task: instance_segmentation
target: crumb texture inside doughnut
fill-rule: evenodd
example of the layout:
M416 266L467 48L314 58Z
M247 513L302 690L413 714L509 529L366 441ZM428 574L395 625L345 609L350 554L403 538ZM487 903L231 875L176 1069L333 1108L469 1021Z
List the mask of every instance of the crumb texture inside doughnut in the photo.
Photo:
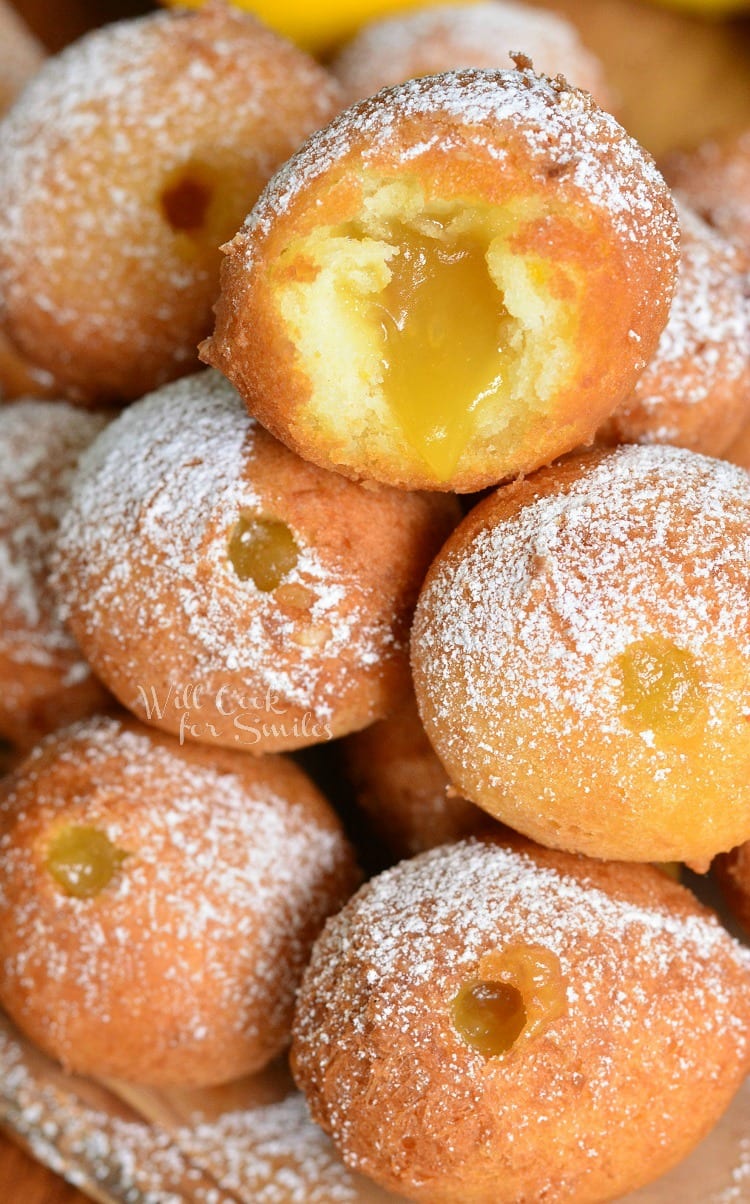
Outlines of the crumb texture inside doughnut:
M569 271L513 249L513 235L534 213L518 214L512 205L494 207L470 200L428 200L416 178L391 181L366 175L362 183L362 206L354 221L323 227L290 243L274 270L274 287L281 314L311 382L310 408L319 423L333 432L342 422L341 398L352 397L351 413L345 415L353 436L396 421L409 448L437 483L447 482L472 441L500 431L522 433L528 412L543 409L572 371L571 353L576 325L575 283Z
M667 735L688 734L706 714L706 705L696 659L692 653L661 637L654 635L632 642L618 658L622 676L622 698L626 722L636 731L647 729Z
M95 898L112 882L128 853L111 842L105 832L91 826L79 825L67 825L58 831L49 845L46 858L46 867L53 879L66 895L81 899Z
M229 545L229 558L238 577L243 581L252 580L258 589L264 592L273 592L286 576L294 570L299 560L299 548L289 527L279 520L249 515L242 515L231 534Z

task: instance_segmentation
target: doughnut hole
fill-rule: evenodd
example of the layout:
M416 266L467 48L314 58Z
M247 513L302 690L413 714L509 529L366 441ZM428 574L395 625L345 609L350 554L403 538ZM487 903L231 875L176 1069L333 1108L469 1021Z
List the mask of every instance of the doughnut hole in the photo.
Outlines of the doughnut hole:
M591 440L597 428L631 390L662 331L675 285L677 222L667 187L637 145L581 91L535 75L522 55L513 71L463 69L411 80L358 103L308 140L258 201L252 216L226 247L214 334L200 345L200 356L235 383L254 417L302 457L354 479L414 490L470 492L526 474ZM586 145L585 165L568 147Z
M367 882L320 936L298 997L290 1065L315 1120L333 1138L345 1162L398 1196L431 1204L508 1204L554 1200L590 1204L618 1199L667 1170L705 1135L745 1076L747 1063L748 976L741 948L693 895L650 867L589 860L524 844L487 841L460 841L403 862ZM494 1048L476 1048L477 1030L494 1038ZM456 1032L456 1017L468 1033Z
M696 660L692 653L661 637L649 636L630 644L618 658L621 681L623 711L626 722L633 730L650 730L659 735L668 736L690 735L706 712L706 701Z
M284 757L253 758L238 752L206 748L157 734L131 720L99 717L54 734L7 779L0 806L0 1005L35 1044L74 1073L165 1087L207 1087L259 1071L282 1051L288 1039L294 995L312 944L328 914L337 911L356 884L359 874L337 817L303 771Z
M514 235L520 224L534 220L533 203L521 218L511 203L501 207L464 199L427 201L416 178L393 183L382 177L365 180L363 206L354 220L320 228L291 242L271 272L278 308L312 382L311 403L315 421L325 425L341 420L338 391L334 397L329 384L332 372L342 383L342 393L362 399L362 381L372 382L365 406L371 421L394 423L419 476L434 487L447 488L465 455L490 432L512 441L523 438L531 414L545 411L574 370L572 350L579 319L575 268L514 247ZM353 429L363 421L352 414Z
M66 895L80 899L94 898L100 895L114 880L122 864L129 854L112 843L104 831L85 825L66 825L52 837L46 853L45 865L51 877Z
M261 592L273 592L298 564L299 548L289 527L278 519L242 515L234 528L230 537L228 553L232 565L240 580L251 580ZM288 598L292 606L299 605L304 608L299 589Z
M237 230L272 174L310 131L325 123L341 107L338 91L324 70L252 18L229 7L212 5L196 13L155 13L94 31L43 66L13 111L15 134L2 144L13 162L0 185L0 274L3 280L3 331L33 368L51 374L63 396L91 403L128 401L190 371L196 362L196 345L212 327L211 307L217 295L221 244ZM86 124L86 138L71 138L65 132L78 121Z

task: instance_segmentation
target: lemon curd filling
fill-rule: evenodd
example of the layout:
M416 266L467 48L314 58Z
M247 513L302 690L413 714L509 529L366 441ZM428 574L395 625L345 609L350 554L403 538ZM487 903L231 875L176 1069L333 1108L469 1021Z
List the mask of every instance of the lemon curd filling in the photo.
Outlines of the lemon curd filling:
M567 1004L564 982L559 960L553 952L541 946L517 944L498 952L488 954L481 960L476 977L463 985L450 1005L453 1027L466 1043L487 1058L500 1057L510 1052L521 1039L529 1039L542 1032L552 1021L566 1014Z
M273 592L295 567L299 557L299 549L291 531L283 522L270 518L242 515L231 533L228 549L229 559L236 574L242 580L251 580L261 592Z
M358 216L336 227L323 227L290 243L271 269L271 283L280 314L312 385L307 409L320 429L329 429L333 444L380 443L392 453L394 432L420 469L437 483L449 482L464 454L479 440L511 441L523 438L533 412L543 411L571 375L577 323L576 285L570 274L534 253L516 250L517 231L535 219L534 201L522 212L466 200L426 202L417 181L368 183Z
M500 347L508 340L502 331L509 319L500 293L488 274L484 245L473 236L463 236L449 241L404 230L399 237L399 252L389 262L391 278L376 306L382 329L383 387L390 409L410 443L441 480L450 476L470 436L474 409L503 383Z
M70 825L63 828L53 837L46 854L46 869L66 895L81 899L97 897L112 881L128 853L114 845L102 830L83 825Z
M527 1018L522 996L518 989L507 983L492 981L478 981L464 985L452 1004L453 1024L460 1036L474 1049L488 1058L501 1056L510 1050L525 1027Z
M706 710L705 690L702 684L696 659L690 652L659 636L648 636L629 645L617 660L621 681L621 699L625 723L635 730L650 730L657 734L674 735L690 732Z

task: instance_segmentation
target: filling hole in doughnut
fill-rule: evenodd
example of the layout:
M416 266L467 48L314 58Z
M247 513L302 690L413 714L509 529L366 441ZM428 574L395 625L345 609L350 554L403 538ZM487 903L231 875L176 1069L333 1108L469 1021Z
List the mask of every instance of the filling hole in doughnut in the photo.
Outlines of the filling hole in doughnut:
M672 735L689 732L705 712L705 695L695 657L688 651L661 637L648 636L629 645L617 660L621 678L622 704L625 721L634 730L649 730L659 734Z
M369 182L358 217L337 227L324 227L290 244L274 268L279 309L312 383L310 406L317 422L343 438L391 439L394 424L413 455L437 483L449 481L468 446L477 439L521 437L531 411L543 409L571 372L576 312L570 303L571 284L561 269L540 255L518 252L514 241L517 230L534 219L533 205L521 215L511 209L463 200L427 202L417 181Z
M220 258L219 246L236 232L258 195L260 182L251 178L246 165L229 161L212 163L194 159L175 167L163 180L156 201L159 213L174 237L173 249L185 262L192 263L197 259L208 264Z
M228 555L235 572L241 581L251 580L261 592L272 592L297 565L299 556L299 548L289 527L279 520L249 515L242 515L232 531L229 542Z
M110 884L128 853L114 845L103 831L89 826L70 825L63 828L54 836L47 851L46 866L49 873L65 894L81 899L96 897Z
M174 231L198 235L204 228L212 197L212 190L206 182L198 178L193 174L187 173L180 176L161 193L161 204L164 215L168 223Z
M462 1037L471 1047L487 1057L501 1056L510 1050L525 1027L527 1018L520 990L506 983L493 981L476 981L463 987L453 1002L452 1009L454 1026Z
M488 954L480 962L478 976L462 986L451 1004L451 1017L455 1029L466 1043L487 1058L502 1056L510 1052L521 1038L527 1039L541 1032L549 1023L565 1014L567 1005L564 982L559 961L555 954L542 946L512 945L501 952Z

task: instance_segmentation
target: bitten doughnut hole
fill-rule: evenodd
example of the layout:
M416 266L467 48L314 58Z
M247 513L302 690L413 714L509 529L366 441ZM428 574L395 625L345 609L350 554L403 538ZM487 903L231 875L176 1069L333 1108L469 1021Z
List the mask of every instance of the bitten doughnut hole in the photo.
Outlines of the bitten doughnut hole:
M236 573L240 580L251 580L261 592L273 592L298 564L299 548L289 527L281 521L272 518L242 515L231 534L229 545L229 558ZM290 597L292 606L300 601L298 592L293 592Z
M523 432L529 410L544 411L572 370L570 346L576 324L575 285L570 268L511 250L512 238L522 223L512 204L494 207L464 200L426 200L419 181L364 177L362 208L350 222L324 227L291 242L277 264L275 286L280 312L301 354L312 385L310 408L325 422L332 419L330 380L332 373L347 383L344 392L361 404L363 379L373 383L362 412L352 411L350 418L356 429L375 417L396 423L414 456L439 486L450 480L463 454L477 441L500 431Z
M81 899L95 898L101 894L114 880L128 853L111 842L105 832L93 827L80 825L67 825L59 830L52 838L46 854L46 868L53 879L66 895Z
M464 69L410 80L357 103L308 140L268 185L246 222L225 249L214 334L200 345L201 358L234 382L255 419L305 459L357 480L408 489L466 493L524 475L591 440L596 430L632 390L663 329L674 289L679 225L664 181L636 143L584 93L535 74L520 55L516 71Z

